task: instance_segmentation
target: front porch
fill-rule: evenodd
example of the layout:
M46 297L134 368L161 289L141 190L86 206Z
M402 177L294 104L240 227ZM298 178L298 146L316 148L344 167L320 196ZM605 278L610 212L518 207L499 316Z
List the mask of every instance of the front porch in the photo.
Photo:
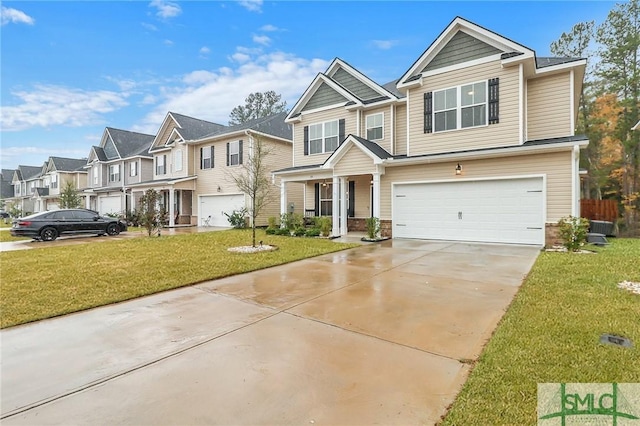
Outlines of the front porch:
M195 196L195 177L190 179L180 179L148 182L131 186L128 190L130 191L132 203L131 209L135 210L139 204L139 201L146 191L150 189L156 190L160 195L159 205L161 209L167 213L167 226L171 228L178 226L190 226L197 225L197 217L194 213L193 206L193 199Z

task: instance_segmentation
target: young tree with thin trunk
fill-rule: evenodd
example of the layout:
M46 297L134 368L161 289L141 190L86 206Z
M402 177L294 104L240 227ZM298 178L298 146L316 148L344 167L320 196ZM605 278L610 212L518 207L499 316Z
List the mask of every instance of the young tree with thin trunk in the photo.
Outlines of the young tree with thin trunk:
M273 150L268 146L260 136L251 136L248 157L243 163L239 172L229 174L231 178L241 192L245 193L249 197L250 203L247 209L251 221L252 235L252 246L256 247L256 220L260 213L268 203L274 199L274 187L271 183L267 160L269 156L273 154Z
M147 231L149 237L156 231L159 235L159 231L162 225L162 213L159 207L160 194L155 189L148 189L139 200L138 213L140 223Z
M64 209L71 208L77 208L81 207L82 200L77 191L72 181L66 181L65 185L60 194L60 200L59 207Z

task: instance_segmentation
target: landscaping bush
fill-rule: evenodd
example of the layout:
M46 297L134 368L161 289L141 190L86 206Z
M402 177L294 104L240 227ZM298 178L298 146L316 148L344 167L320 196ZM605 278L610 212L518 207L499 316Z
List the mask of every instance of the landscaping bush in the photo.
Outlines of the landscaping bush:
M589 224L588 219L571 216L568 216L560 219L558 223L560 236L563 240L563 244L567 249L569 251L579 251L581 246L582 246L586 243Z
M275 235L279 228L269 228L269 227L265 229L266 234L271 235Z
M285 228L291 231L304 226L304 219L303 215L295 213L285 213L281 215L281 224L283 224Z
M277 228L274 233L276 234L274 235L280 235L289 236L291 235L291 231L289 229L285 228Z
M296 237L304 236L306 233L306 229L303 227L298 227L293 231L293 235L298 236Z
M320 229L321 235L327 237L331 234L332 230L332 220L330 217L326 216L321 216L316 219L316 226Z
M224 214L227 218L232 227L238 229L242 229L247 227L246 219L248 212L246 208L243 208L239 210L233 210L231 214L225 213Z
M280 227L278 222L278 218L272 216L268 218L268 225L265 231L268 235L274 235L276 231Z
M376 217L371 217L366 219L366 227L367 237L370 239L374 239L378 237L380 230L380 220Z
M316 237L320 236L321 232L319 228L311 228L306 230L305 235L307 237Z

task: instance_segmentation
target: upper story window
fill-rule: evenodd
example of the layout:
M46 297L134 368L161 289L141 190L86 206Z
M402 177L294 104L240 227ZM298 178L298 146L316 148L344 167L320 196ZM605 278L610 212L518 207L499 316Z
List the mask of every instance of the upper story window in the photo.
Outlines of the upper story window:
M98 165L94 165L93 170L93 181L94 185L98 185L99 183L99 170Z
M344 138L345 124L345 119L340 119L326 122L313 124L304 127L304 155L327 153L335 151L338 147L340 143Z
M377 113L370 115L366 116L366 138L371 141L383 139L383 131L384 113Z
M160 155L156 156L156 175L162 175L166 174L166 155Z
M37 188L36 182L37 181L32 181L29 183L30 193L34 193L35 191L36 186Z
M214 146L207 147L200 147L200 169L209 169L214 168Z
M174 153L174 170L177 171L182 171L183 167L183 160L182 151L181 149L177 149Z
M462 85L424 94L424 133L438 132L489 125L499 123L498 98L498 90L499 78Z
M243 148L242 150L243 141L241 140L239 141L227 143L227 165L230 166L242 164L242 154Z
M115 164L117 165L110 165L109 168L109 181L112 182L116 182L120 181L120 169L119 164Z
M14 195L16 196L20 196L21 194L21 183L18 183L14 185Z
M54 189L58 187L58 183L57 176L58 175L54 174L50 176L50 188Z
M134 161L130 162L130 176L133 177L137 176L138 174L138 163L137 161Z

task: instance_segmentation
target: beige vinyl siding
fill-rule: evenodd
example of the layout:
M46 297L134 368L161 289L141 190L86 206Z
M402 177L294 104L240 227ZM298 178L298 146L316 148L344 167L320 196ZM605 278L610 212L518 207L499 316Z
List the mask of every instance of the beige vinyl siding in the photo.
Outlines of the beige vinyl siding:
M141 158L141 165L140 182L146 182L153 179L154 175L154 164L153 159L149 158Z
M519 110L518 106L519 92L519 67L502 68L499 60L423 78L425 84L420 88L411 90L408 101L410 114L410 132L409 155L416 155L467 150L471 149L519 145ZM424 93L437 91L461 85L483 81L496 77L500 78L499 87L499 102L500 120L498 124L433 133L424 133Z
M394 141L395 149L392 153L394 155L406 155L407 129L407 109L406 104L400 104L396 106L395 113L395 143Z
M357 176L352 179L355 183L354 217L359 218L367 218L371 216L371 183L372 175L360 175L362 176Z
M571 115L570 72L550 76L527 81L527 140L533 140L573 135L571 127Z
M266 164L268 169L272 171L282 169L291 166L291 159L292 143L270 141L264 137L262 140L271 152L266 158ZM258 217L257 224L259 226L268 225L268 217L280 217L280 210L281 192L280 188L281 182L281 177L276 177L274 183L271 188L271 200ZM287 195L286 193L287 207L292 203L294 204L294 213L303 214L303 187L301 183L290 182L286 184ZM251 146L247 142L246 149L248 155Z
M359 148L352 145L346 153L340 159L334 168L334 175L341 176L357 175L365 173L371 173L373 168L373 159L367 155Z
M176 126L175 122L170 118L169 117L165 123L165 126L162 130L157 140L156 138L156 143L153 147L163 147L167 141L171 133Z
M345 135L356 133L356 113L347 111L342 107L338 107L324 111L307 114L304 114L301 122L295 123L294 144L295 166L315 165L324 163L331 153L327 153L308 155L304 156L304 127L310 125L334 120L345 119Z
M573 166L570 151L561 152L471 161L460 161L463 171L461 179L486 178L492 177L499 178L513 176L536 175L546 175L546 200L547 204L546 217L546 222L557 222L560 218L571 214L571 194L572 178L571 171ZM387 167L385 173L381 179L381 219L391 219L391 184L401 182L418 182L442 180L456 181L455 170L457 161L452 162L429 164L401 167Z
M387 104L387 106L365 111L363 111L362 115L361 130L360 134L363 138L367 139L366 117L372 115L380 113L384 114L383 115L383 138L379 140L371 140L376 143L389 152L391 152L391 119L390 108Z

